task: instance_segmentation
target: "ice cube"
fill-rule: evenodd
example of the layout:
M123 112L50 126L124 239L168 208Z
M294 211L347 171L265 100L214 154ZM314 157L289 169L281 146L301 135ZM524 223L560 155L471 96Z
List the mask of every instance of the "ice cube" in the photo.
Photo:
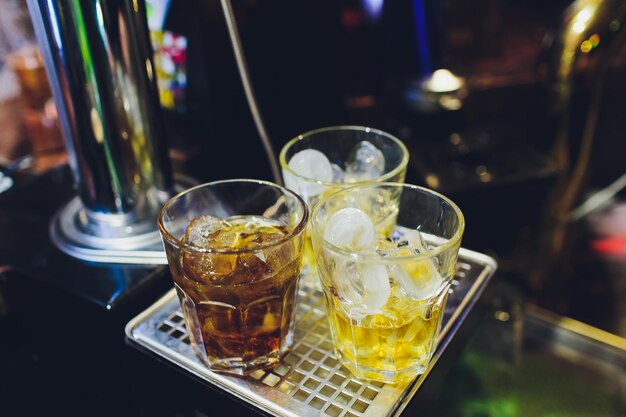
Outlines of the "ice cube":
M283 226L271 223L266 218L258 216L253 216L248 219L238 231L239 232L239 236L235 246L238 249L251 248L275 242L281 239L289 233L288 229Z
M405 261L401 264L393 264L388 267L390 274L408 295L414 299L427 299L437 294L441 288L444 281L432 259L417 260L411 261ZM421 233L417 230L409 230L397 241L398 249L403 251L407 254L423 254L427 252L427 246Z
M393 256L393 254L399 251L398 245L397 247L396 242L390 239L378 239L376 251L381 257Z
M344 181L344 173L342 168L338 165L334 163L332 165L331 163L332 173L332 181L338 183L340 183Z
M412 298L418 300L428 299L438 293L443 283L441 276L435 268L431 267L432 263L430 260L421 260L406 264L393 264L388 266L389 273L400 286L407 295Z
M427 245L421 233L418 230L412 229L406 232L403 237L406 239L409 248L410 248L418 253L425 253L427 250Z
M327 223L325 227L323 238L334 245L358 252L371 250L375 250L376 246L376 234L374 225L369 217L366 213L359 209L348 207L340 210L333 214Z
M225 276L229 275L235 270L237 259L237 255L227 254L201 253L194 253L183 251L182 264L183 271L186 277L194 281L200 282L207 281L219 281Z
M332 182L333 178L333 170L330 162L326 156L320 151L313 149L306 149L293 155L288 163L289 168L298 175L313 181L307 181L292 174L286 170L283 170L283 174L285 185L288 188L302 194L305 199L320 194L324 189L323 185L315 183L314 181Z
M391 293L391 289L388 272L384 265L378 264L357 264L348 260L341 269L339 266L336 271L336 282L338 291L341 297L351 305L350 311L353 318L359 319L369 314L376 314L380 312L382 308L386 303Z
M361 141L352 150L345 164L345 168L344 181L348 183L372 180L379 177L383 174L385 166L385 159L383 154L376 146L369 142L365 141Z
M216 231L208 236L206 242L207 246L216 249L235 249L242 248L247 245L242 236L243 234L238 230L231 228L224 228Z
M208 215L204 215L192 219L187 227L185 235L185 240L189 245L205 248L207 247L210 239L210 236L222 229L231 226L226 220L216 217Z
M385 267L381 264L361 263L356 263L352 260L339 258L337 262L335 273L336 286L342 298L352 305L353 313L357 315L376 314L386 303L391 291L388 273ZM370 251L375 254L377 239L373 223L367 214L361 210L354 208L344 208L333 214L327 223L324 233L324 239L337 246L356 252Z
M259 257L255 254L244 253L238 256L235 267L229 277L228 285L238 285L247 284L261 280L268 277L271 272L271 268Z
M364 287L363 298L362 302L369 310L378 311L385 305L390 295L391 291L388 272L383 264L373 264L371 265L365 265L362 270L362 276Z

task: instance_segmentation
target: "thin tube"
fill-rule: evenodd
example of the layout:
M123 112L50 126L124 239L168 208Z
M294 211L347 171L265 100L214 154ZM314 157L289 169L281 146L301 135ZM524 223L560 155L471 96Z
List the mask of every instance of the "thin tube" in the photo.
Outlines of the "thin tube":
M234 14L230 0L221 0L222 6L239 72L245 92L246 98L265 151L269 160L274 180L278 185L283 185L282 179L276 157L259 109L254 91L250 81L249 73L236 23Z

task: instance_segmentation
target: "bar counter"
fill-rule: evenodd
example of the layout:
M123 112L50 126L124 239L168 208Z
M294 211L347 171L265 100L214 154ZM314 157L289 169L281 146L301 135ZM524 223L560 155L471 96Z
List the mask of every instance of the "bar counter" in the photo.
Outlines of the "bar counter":
M128 342L124 334L124 326L171 288L171 279L164 267L99 265L76 260L55 249L48 239L48 222L56 207L73 195L68 167L61 166L38 175L16 174L14 188L0 195L3 268L0 283L1 304L0 339L2 415L13 416L48 415L208 416L215 415L216 403L239 415L264 414L249 405L146 350ZM475 309L479 317L464 341L437 364L443 370L420 388L419 401L410 403L401 415L454 416L519 416L574 415L619 416L624 413L626 351L623 339L577 321L560 316L529 304L523 291L502 274L497 274Z
M56 102L47 89L0 101L0 416L82 416L211 417L217 415L491 417L626 417L626 221L623 126L626 22L624 2L585 0L550 2L327 1L311 6L285 0L236 2L234 12L224 7L230 2L172 2L171 10L157 8L170 2L125 0L63 3L28 0ZM64 218L68 223L95 226L102 241L152 225L153 214L174 190L179 177L200 183L227 178L276 179L268 149L266 127L275 151L303 132L332 125L360 125L384 130L404 141L410 156L405 182L427 187L447 196L459 206L467 220L455 288L463 287L463 274L478 265L477 284L458 292L449 326L428 371L382 413L372 400L386 401L383 385L351 380L327 351L319 350L321 333L309 335L302 324L291 357L274 370L249 376L241 385L259 387L271 404L260 407L224 380L208 379L189 352L183 320L174 300L169 269L156 263L105 263L66 254L51 238L52 219L70 200L87 209ZM295 412L275 412L281 394L271 397L284 381ZM312 372L293 373L297 359Z

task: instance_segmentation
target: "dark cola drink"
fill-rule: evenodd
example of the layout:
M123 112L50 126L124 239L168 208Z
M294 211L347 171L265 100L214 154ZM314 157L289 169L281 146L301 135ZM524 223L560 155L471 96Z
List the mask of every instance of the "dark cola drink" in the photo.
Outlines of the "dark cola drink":
M189 329L193 346L203 361L213 369L240 374L271 365L277 362L292 342L295 305L302 260L303 244L301 235L293 238L292 229L277 220L258 216L236 216L222 219L211 216L200 216L189 222L183 242L187 245L177 253L177 259L170 259L170 265L175 263L176 267L172 268L173 278Z

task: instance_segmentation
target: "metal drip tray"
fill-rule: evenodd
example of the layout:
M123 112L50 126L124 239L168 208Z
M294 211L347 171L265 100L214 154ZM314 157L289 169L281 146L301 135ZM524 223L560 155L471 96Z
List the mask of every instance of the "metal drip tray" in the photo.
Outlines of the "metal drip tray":
M455 276L448 300L436 352L426 373L402 384L392 385L353 378L348 370L340 365L333 352L323 295L318 285L311 276L303 276L300 286L293 347L280 364L269 370L260 370L245 378L212 372L198 359L192 350L177 297L173 289L149 308L127 324L126 331L128 339L167 359L187 371L245 401L263 412L278 416L292 416L375 417L399 415L432 369L456 333L467 314L478 299L496 268L495 260L485 255L461 248Z

